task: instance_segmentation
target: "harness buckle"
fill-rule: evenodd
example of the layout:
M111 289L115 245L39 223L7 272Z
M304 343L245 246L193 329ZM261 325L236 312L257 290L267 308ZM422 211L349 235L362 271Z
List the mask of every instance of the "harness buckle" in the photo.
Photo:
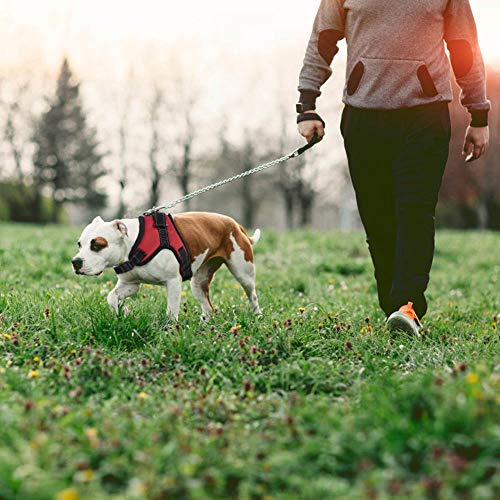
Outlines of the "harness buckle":
M154 222L154 226L158 229L166 229L167 227L166 220L166 216L164 213L160 212L154 212L152 215Z

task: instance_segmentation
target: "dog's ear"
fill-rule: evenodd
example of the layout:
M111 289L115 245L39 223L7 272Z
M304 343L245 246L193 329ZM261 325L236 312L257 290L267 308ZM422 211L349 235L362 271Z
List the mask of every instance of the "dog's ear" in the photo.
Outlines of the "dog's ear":
M127 236L128 234L128 229L124 222L120 220L116 220L112 222L112 224L113 228L117 231L123 236Z
M97 216L93 219L92 224L93 224L101 222L103 222L103 219L99 216Z

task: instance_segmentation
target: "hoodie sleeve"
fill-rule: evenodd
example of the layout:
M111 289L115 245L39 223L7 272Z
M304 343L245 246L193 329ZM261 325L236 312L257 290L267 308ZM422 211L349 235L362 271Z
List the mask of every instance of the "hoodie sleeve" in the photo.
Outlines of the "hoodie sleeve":
M476 25L469 0L449 0L445 13L445 39L450 55L451 62L457 82L461 89L461 103L469 112L472 118L471 125L477 127L486 126L488 122L488 115L490 104L486 97L486 80L484 63L478 41Z
M298 89L300 93L300 101L304 104L310 104L314 106L317 97L321 95L320 88L328 79L332 73L330 66L335 55L338 51L337 42L344 38L345 12L343 6L343 0L322 0L314 23L312 33L307 48L302 69L300 73Z

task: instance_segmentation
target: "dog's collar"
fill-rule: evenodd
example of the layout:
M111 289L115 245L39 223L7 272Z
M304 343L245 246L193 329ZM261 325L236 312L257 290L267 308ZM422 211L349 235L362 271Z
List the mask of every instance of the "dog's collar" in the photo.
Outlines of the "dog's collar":
M142 266L150 262L162 249L168 249L173 252L180 266L180 271L183 281L192 278L191 260L189 250L175 224L172 215L159 212L155 212L152 214L139 217L139 233L129 253L127 261L113 268L117 274L127 273L137 266Z

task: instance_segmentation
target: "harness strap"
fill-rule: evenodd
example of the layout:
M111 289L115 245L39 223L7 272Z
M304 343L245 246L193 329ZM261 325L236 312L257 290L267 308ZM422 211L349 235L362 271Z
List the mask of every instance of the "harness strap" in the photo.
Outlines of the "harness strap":
M171 250L179 264L180 271L183 281L190 279L193 275L191 267L191 260L188 248L175 224L173 217L169 214L158 212L148 215L139 217L139 234L129 254L129 260L113 268L117 274L127 273L137 266L143 266L152 260L161 250L166 249Z
M127 272L131 270L138 265L139 265L146 255L144 251L140 249L136 249L129 257L129 260L119 265L114 268L116 274L121 274Z
M152 214L154 222L154 226L157 228L159 235L160 242L160 246L167 249L170 248L169 243L168 233L166 219L166 214L161 212L156 212Z
M172 237L168 247L173 251L180 265L180 271L183 281L188 280L193 276L191 265L191 260L188 248L181 234L177 228L171 214L169 212L168 216L173 238Z

